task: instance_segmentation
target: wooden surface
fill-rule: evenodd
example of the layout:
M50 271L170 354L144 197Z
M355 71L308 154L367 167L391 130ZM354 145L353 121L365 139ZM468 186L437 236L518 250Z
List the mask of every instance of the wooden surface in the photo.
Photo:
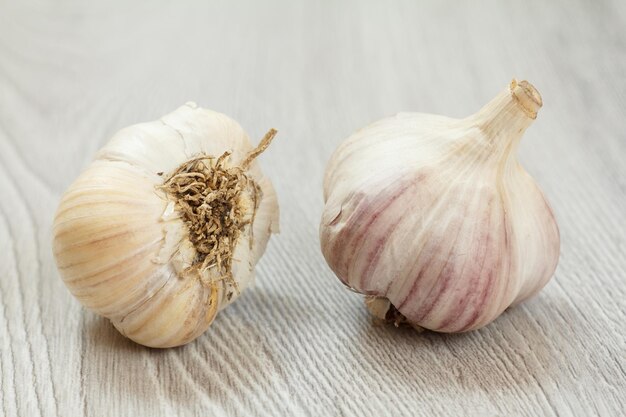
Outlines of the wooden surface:
M305 415L379 416L486 415L624 415L626 407L626 3L618 1L521 1L511 2L395 1L147 2L30 2L0 0L0 414L6 416L136 416ZM319 250L317 229L322 207L321 182L325 163L340 140L371 121L404 110L430 112L462 117L476 110L515 77L532 81L543 94L545 106L520 145L520 159L543 188L555 210L562 234L562 257L555 277L536 298L507 312L485 329L464 335L423 334L373 325L359 296L344 289L325 264ZM259 266L256 286L220 315L208 332L190 345L176 349L151 351L122 338L107 321L83 309L70 295L57 275L50 248L52 216L62 192L112 134L128 124L155 119L189 100L230 115L258 139L271 126L280 130L273 147L259 159L277 189L281 206L281 234L273 238Z

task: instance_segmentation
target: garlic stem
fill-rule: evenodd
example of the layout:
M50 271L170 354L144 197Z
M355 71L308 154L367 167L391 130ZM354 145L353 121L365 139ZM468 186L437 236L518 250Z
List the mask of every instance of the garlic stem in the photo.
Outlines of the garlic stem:
M518 83L515 79L513 79L510 86L511 95L518 103L530 118L535 119L538 111L542 106L543 104L541 96L535 87L526 80L524 80Z
M526 129L533 123L542 104L541 96L535 88L526 81L517 82L514 78L509 87L501 92L475 114L464 120L477 127L484 132L487 139L491 141L493 148L492 154L501 160L513 154Z

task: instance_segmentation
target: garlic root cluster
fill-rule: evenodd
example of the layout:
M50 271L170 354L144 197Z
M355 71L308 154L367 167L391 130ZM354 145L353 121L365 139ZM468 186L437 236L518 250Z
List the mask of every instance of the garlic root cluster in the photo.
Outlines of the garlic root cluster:
M521 137L534 120L542 103L540 95L529 82L514 82L474 115L460 120L437 115L404 113L378 121L352 135L337 148L327 166L324 182L325 205L320 228L321 249L330 267L345 285L367 296L367 305L377 317L399 324L405 322L417 327L443 332L461 332L479 328L493 321L508 307L521 302L537 293L553 275L558 261L560 242L558 228L551 209L538 186L516 159L516 150Z
M189 103L157 121L135 125L118 132L98 153L95 159L63 195L54 222L53 250L61 276L72 294L85 306L110 320L122 334L143 345L154 347L169 347L188 343L206 330L220 310L232 302L253 280L255 265L263 253L270 235L278 230L278 205L273 187L254 160L267 146L276 132L271 130L257 148L253 148L245 132L236 122L226 116Z

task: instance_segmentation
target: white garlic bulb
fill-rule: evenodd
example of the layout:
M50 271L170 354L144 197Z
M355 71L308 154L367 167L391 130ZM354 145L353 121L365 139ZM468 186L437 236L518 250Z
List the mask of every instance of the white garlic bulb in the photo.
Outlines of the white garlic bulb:
M69 290L84 306L109 319L122 334L143 345L154 347L170 347L184 344L196 338L208 328L219 310L231 303L253 280L254 266L262 255L271 233L278 229L278 206L274 189L253 159L267 147L276 131L271 130L258 147L253 149L245 132L237 123L223 114L199 108L193 103L189 103L156 121L135 125L121 130L98 152L94 160L63 195L54 222L53 249L59 271Z
M355 291L368 295L367 304L374 316L397 323L406 322L416 327L442 332L461 332L479 328L493 321L508 307L521 302L537 293L553 275L558 261L560 242L558 228L550 207L535 182L517 161L515 153L521 136L535 118L542 103L540 95L530 83L514 81L476 114L461 120L435 115L406 113L381 120L357 132L338 147L327 166L324 182L325 205L320 230L321 247L327 262L342 282Z

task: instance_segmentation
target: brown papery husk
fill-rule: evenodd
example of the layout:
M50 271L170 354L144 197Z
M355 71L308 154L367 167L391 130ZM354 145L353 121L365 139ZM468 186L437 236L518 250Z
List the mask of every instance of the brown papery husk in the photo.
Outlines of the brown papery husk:
M238 166L228 166L230 152L226 151L219 157L208 155L198 155L186 161L164 179L163 185L159 186L175 204L176 209L187 228L187 237L194 247L196 252L195 258L189 266L179 274L184 277L191 275L198 276L204 285L213 286L219 282L226 282L239 294L239 289L232 273L232 265L234 249L241 234L246 226L253 224L262 193L260 186L245 172L256 157L265 151L278 131L271 129L260 142L258 146L250 152ZM242 202L247 192L252 200L251 215ZM253 246L253 233L250 229L250 246ZM226 296L231 299L233 292L229 291ZM210 276L214 277L208 280L204 277Z

